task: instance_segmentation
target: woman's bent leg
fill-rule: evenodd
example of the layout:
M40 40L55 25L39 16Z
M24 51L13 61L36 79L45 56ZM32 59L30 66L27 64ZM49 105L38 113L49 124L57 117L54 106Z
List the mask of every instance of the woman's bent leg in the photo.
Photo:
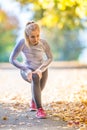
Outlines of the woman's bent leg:
M38 75L39 74L33 74L32 77L32 92L33 98L36 104L37 108L41 108L42 107L41 98L41 92L45 86L47 80L48 74L48 70L47 70L43 72L42 75L41 81L40 79Z
M42 74L42 78L41 78L40 82L41 92L44 88L48 77L48 69L46 69Z
M30 103L30 111L35 111L36 109L36 105L34 101L33 97L32 95L32 99ZM20 72L23 79L28 82L31 83L28 79L25 71L21 70L21 72Z
M23 79L28 82L30 83L28 79L25 71L21 70L20 73Z
M32 77L32 95L37 107L37 108L41 108L42 107L41 102L41 94L40 81L38 74L33 74Z

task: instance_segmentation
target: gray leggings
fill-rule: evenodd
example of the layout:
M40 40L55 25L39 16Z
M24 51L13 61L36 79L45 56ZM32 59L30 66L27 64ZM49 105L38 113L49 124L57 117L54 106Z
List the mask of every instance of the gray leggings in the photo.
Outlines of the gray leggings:
M31 87L32 95L32 99L36 104L37 108L41 108L42 107L41 98L41 92L45 86L47 80L48 74L48 69L46 70L42 73L42 77L40 80L39 77L37 74L33 74L32 77ZM26 73L25 71L21 70L21 75L23 79L30 83L27 78Z

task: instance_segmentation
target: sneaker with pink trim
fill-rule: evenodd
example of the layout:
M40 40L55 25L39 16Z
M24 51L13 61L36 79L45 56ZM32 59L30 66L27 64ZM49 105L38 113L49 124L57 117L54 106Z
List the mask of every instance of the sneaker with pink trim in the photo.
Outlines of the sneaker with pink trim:
M34 101L31 101L30 107L30 111L36 111L37 110L36 105Z
M46 112L42 109L44 108L40 108L38 109L37 110L36 117L40 119L45 119L46 117Z

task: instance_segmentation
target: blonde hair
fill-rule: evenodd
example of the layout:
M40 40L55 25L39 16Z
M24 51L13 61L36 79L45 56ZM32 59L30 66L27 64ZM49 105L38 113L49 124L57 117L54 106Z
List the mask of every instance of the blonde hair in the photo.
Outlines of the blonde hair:
M39 25L33 21L31 21L26 24L24 32L25 36L25 43L28 47L29 45L29 35L31 31L39 30L40 31Z

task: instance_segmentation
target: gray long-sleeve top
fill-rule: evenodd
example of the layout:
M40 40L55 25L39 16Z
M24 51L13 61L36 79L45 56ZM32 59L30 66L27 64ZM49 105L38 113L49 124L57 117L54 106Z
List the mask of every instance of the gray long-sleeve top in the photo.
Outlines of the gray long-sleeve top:
M50 63L51 63L52 59L52 54L49 46L45 40L41 39L40 40L38 44L34 46L31 46L27 47L25 43L25 40L23 39L19 41L15 46L11 54L9 59L10 63L11 63L18 68L22 70L25 70L27 73L29 69L33 69L34 70L38 69L42 71L43 73L47 68ZM24 59L23 61L25 62L19 62L17 59L18 55L22 52L23 54Z

